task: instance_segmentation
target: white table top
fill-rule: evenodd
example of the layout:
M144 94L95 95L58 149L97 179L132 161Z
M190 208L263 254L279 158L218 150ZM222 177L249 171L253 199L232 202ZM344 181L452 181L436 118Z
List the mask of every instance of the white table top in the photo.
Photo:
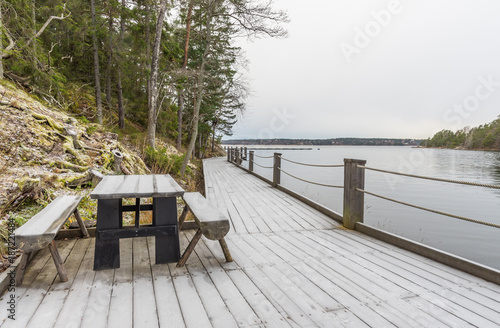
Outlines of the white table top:
M175 197L184 195L184 191L170 175L107 175L103 179L91 193L90 196L93 199L107 199L130 198L164 197Z

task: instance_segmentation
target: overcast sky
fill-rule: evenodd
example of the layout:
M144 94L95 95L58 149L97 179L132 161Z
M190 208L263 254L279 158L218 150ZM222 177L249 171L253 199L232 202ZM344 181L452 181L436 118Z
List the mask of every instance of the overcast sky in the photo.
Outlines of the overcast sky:
M246 75L253 93L248 102L248 110L235 127L233 138L324 138L347 137L427 138L443 128L455 130L468 126L474 127L492 121L500 115L500 0L402 0L398 1L382 0L277 0L276 7L287 11L291 21L287 26L289 37L285 39L262 39L241 43L250 63Z

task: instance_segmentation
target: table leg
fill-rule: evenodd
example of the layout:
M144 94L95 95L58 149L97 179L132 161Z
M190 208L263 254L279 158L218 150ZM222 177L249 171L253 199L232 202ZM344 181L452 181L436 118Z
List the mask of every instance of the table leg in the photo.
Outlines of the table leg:
M120 229L122 217L121 208L121 199L98 199L97 217L96 238L94 264L94 270L98 270L116 268L120 268L119 240L118 238L114 239L107 239L103 240L99 235L99 231L110 229Z
M176 225L175 235L171 236L156 236L155 239L156 264L174 262L178 262L180 258L180 251L178 227L177 206L176 197L170 197L166 198L153 198L153 225L155 226Z

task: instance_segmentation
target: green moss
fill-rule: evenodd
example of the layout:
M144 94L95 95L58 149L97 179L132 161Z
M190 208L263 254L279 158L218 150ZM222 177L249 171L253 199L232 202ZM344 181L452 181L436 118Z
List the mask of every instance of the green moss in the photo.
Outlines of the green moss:
M86 132L88 135L92 135L97 130L97 126L93 125L86 127Z
M73 155L78 166L86 166L90 161L90 159L88 155L82 154L83 151L76 150L73 145L73 141L70 138L66 137L66 140L63 145L63 150L67 153Z
M51 118L47 116L34 112L33 111L32 115L34 118L39 120L46 121L51 128L57 131L62 133L64 131L64 127L60 124L56 122Z
M23 190L27 190L35 187L39 185L40 184L40 180L39 178L23 177L22 178L16 179L14 182L18 185L18 189L22 191Z
M104 152L100 154L102 159L101 164L104 169L109 171L113 169L112 167L114 160L114 156L109 152Z
M75 172L85 172L90 168L87 166L82 166L78 165L65 161L55 161L57 162L53 162L49 163L49 166L52 167L56 167L62 169L67 169L71 170Z
M67 186L72 186L76 181L85 179L88 175L88 173L84 172L86 173L83 173L67 177L61 178L58 180L62 183Z
M84 116L80 116L77 118L81 123L86 124L90 123L90 121Z

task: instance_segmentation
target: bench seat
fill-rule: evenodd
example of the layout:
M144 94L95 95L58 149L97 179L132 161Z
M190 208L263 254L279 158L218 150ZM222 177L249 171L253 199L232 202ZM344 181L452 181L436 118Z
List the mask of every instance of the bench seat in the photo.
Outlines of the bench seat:
M198 229L195 235L176 266L181 268L185 263L202 235L211 240L218 240L221 246L227 262L232 262L233 261L226 243L224 239L225 235L229 232L230 228L229 220L215 207L204 197L198 192L188 192L183 194L183 199L186 205L179 220L179 230L182 225L189 210L193 215Z
M88 232L79 214L77 207L83 196L76 196L64 195L58 197L23 225L15 230L15 244L17 248L23 251L21 262L16 273L16 284L20 286L31 254L48 246L62 282L68 280L64 264L61 259L54 240L58 232L73 213L82 231L84 237L88 237Z

